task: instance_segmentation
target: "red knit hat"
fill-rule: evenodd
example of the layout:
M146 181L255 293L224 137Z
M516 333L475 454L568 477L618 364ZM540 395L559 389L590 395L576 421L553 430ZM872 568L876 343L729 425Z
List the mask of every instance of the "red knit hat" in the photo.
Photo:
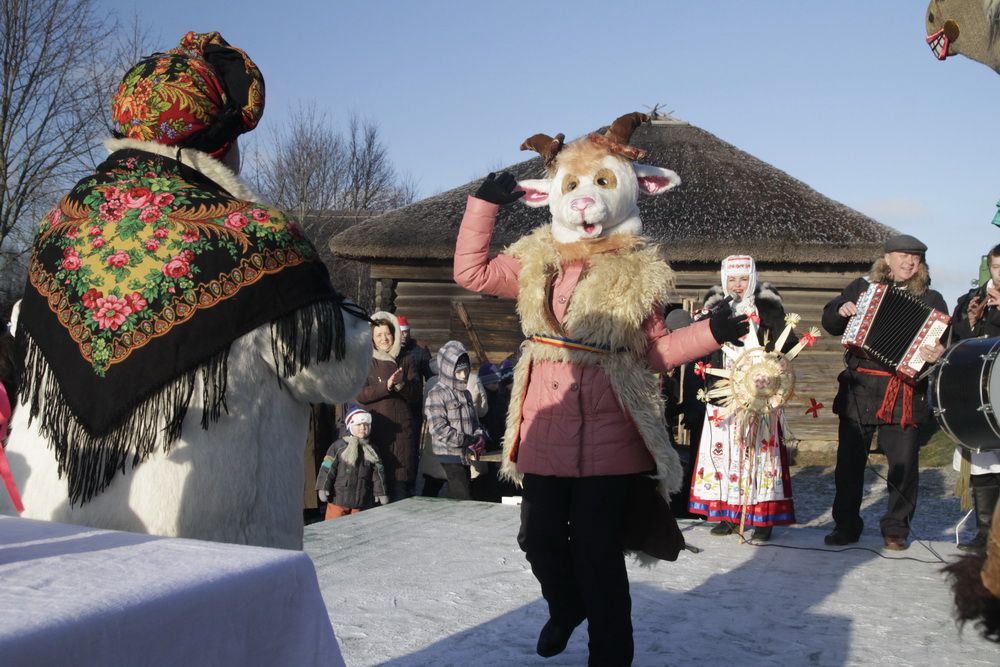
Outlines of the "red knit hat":
M397 319L399 326L401 330L406 331L410 330L410 325L409 327L408 321L406 317L402 315L397 315Z

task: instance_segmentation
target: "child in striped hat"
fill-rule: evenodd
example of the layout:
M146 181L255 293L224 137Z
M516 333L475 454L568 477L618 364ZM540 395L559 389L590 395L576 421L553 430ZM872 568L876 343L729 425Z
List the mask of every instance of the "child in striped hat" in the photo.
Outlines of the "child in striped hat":
M383 505L389 503L385 483L383 465L378 453L369 440L372 418L371 414L359 406L354 405L349 408L345 416L345 423L350 433L332 443L322 463L315 487L320 501L327 503L325 519L329 520L351 513L356 513L379 504Z

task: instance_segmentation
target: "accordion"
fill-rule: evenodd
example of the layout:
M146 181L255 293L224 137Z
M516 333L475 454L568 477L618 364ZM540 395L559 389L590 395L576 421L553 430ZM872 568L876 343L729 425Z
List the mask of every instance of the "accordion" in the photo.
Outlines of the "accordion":
M903 290L876 282L857 301L857 312L850 320L841 341L845 347L860 349L870 358L889 366L899 375L906 378L914 378L919 374L925 363L920 350L921 345L934 346L947 329L950 320L949 316L929 306Z

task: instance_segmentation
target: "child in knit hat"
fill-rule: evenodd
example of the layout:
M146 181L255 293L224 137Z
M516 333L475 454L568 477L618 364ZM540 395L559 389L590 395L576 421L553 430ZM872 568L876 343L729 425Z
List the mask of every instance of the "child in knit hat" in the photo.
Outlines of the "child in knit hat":
M370 413L358 406L352 406L344 417L349 433L332 444L322 462L315 487L320 501L327 503L325 518L328 520L373 507L377 504L388 504L383 465L379 455L369 439L372 418Z

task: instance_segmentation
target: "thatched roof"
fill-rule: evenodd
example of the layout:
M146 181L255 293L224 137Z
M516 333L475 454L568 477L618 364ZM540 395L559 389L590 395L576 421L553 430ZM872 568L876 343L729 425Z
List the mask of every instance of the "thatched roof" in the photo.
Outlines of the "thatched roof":
M683 181L677 189L659 196L640 198L640 210L646 236L665 245L668 258L674 262L716 262L733 253L751 253L760 262L804 264L869 263L881 250L883 241L894 230L819 193L802 182L702 130L684 122L658 120L638 127L630 143L650 151L642 162L674 169ZM479 180L359 223L330 240L330 250L337 255L358 259L406 263L450 261L467 196L477 190ZM492 243L497 251L548 220L548 208L533 209L519 203L501 209ZM541 158L537 157L507 168L519 179L543 177Z
M300 220L300 224L307 237L314 242L321 259L329 267L338 256L345 256L341 253L332 253L330 244L325 241L340 234L363 221L371 219L376 214L366 211L340 210L311 210Z

